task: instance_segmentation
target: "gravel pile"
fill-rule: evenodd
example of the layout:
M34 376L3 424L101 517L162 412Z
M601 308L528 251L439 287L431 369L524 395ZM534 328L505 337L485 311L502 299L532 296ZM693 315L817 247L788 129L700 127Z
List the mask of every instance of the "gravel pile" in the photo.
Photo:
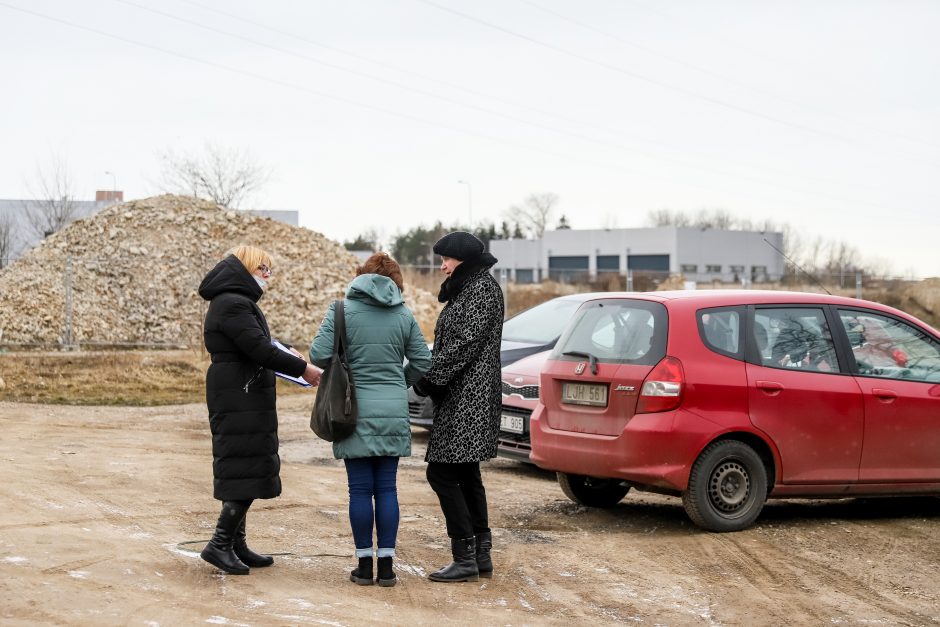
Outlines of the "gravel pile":
M355 271L357 259L337 243L316 232L245 213L227 210L208 202L185 197L166 195L114 205L91 217L73 222L0 272L0 345L31 345L36 347L163 344L201 346L201 327L207 304L195 293L203 276L232 246L243 243L260 246L275 256L275 275L270 289L260 302L274 336L303 347L308 346L331 301L342 296ZM404 299L428 334L440 309L435 297L426 291L407 286Z

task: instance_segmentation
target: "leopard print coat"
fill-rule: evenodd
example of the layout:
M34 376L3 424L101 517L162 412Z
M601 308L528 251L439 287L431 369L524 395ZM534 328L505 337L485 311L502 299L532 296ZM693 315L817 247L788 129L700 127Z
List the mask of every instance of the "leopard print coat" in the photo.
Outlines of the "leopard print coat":
M504 315L504 299L499 285L489 272L489 266L472 270L461 290L444 307L436 323L432 365L424 379L444 392L435 406L433 428L428 445L425 460L429 462L448 463L478 462L496 457L501 411L501 367L500 354L502 327Z

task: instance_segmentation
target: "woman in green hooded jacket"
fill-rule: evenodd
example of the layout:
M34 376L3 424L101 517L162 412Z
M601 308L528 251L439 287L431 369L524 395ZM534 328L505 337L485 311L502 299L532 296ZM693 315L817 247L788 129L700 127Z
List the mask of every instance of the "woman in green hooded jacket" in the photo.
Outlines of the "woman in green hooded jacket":
M348 438L333 443L334 457L344 460L349 484L349 515L359 565L351 572L350 580L361 585L371 585L373 581L373 527L377 536L378 584L391 587L396 581L392 566L399 519L396 479L399 457L411 455L411 432L408 413L407 390L430 367L430 352L412 312L404 305L402 296L403 282L399 265L387 253L374 253L357 271L357 276L348 286L344 303L348 352L347 359L355 386L358 410L356 431ZM332 303L310 349L311 362L325 368L330 362L334 339L334 307Z

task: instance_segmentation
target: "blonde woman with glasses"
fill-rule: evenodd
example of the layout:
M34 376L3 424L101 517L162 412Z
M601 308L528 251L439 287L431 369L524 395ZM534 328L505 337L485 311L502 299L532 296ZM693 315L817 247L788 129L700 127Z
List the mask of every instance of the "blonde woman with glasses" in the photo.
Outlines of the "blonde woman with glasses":
M210 302L204 323L204 341L212 362L206 374L206 394L213 453L214 497L222 502L222 510L213 536L200 555L204 560L229 574L249 574L249 568L271 566L274 558L251 551L246 543L246 514L254 499L274 498L281 494L275 389L275 371L302 378L312 385L317 385L321 371L306 362L299 352L287 353L275 347L264 315L258 305L273 276L273 260L264 250L251 246L237 246L204 277L199 289L200 296Z

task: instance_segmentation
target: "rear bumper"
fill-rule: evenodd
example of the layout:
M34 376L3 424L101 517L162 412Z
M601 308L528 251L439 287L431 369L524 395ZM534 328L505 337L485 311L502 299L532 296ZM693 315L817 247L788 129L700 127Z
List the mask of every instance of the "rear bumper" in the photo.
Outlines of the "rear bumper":
M530 463L531 444L527 438L516 438L509 434L501 432L499 437L497 453L499 457Z
M545 408L540 404L530 419L532 447L531 461L544 469L601 478L618 478L634 484L681 492L687 488L691 466L704 444L709 441L716 427L680 409L669 412L635 415L629 420L620 434L610 436L558 430L550 427L540 418Z

